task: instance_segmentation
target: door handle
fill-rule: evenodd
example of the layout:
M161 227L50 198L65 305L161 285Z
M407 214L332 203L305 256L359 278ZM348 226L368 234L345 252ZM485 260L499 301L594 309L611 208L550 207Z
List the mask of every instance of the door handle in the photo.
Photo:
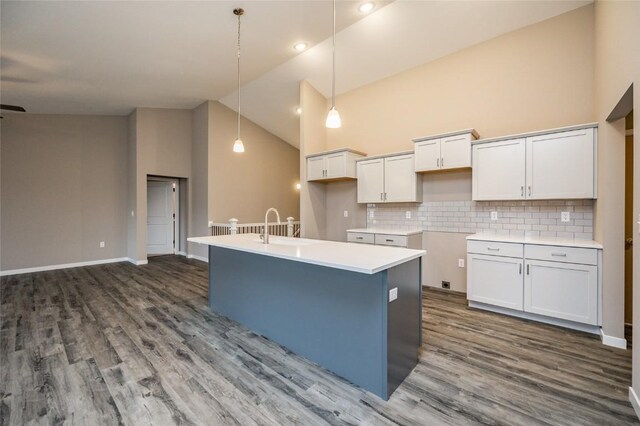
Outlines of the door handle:
M627 238L625 241L625 250L626 250L630 249L633 245L633 239L631 238Z

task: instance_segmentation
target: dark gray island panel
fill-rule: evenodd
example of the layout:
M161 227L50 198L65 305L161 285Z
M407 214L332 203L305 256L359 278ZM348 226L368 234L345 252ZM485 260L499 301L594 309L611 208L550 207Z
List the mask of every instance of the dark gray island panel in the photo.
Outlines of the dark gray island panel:
M420 340L420 302L421 290L419 258L374 274L368 274L316 265L225 248L209 246L209 305L212 310L238 322L379 396L386 400L417 363ZM388 303L388 290L398 286L399 300Z

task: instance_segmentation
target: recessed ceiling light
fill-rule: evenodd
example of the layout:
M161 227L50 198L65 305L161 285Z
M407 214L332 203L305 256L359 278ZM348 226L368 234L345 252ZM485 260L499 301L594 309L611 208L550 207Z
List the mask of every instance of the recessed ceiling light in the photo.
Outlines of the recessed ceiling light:
M294 49L297 51L302 51L306 49L308 45L306 44L308 43L300 42L294 45Z
M373 2L364 2L366 3L362 3L358 8L358 10L362 13L367 13L374 9L375 3Z

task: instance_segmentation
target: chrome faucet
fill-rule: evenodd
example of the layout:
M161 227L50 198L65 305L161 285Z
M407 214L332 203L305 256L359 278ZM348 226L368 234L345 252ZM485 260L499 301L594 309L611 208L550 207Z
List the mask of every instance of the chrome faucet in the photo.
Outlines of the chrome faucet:
M276 215L277 219L277 223L279 224L281 223L278 211L274 208L270 208L266 211L265 216L264 228L263 239L263 244L268 244L269 242L268 220L269 213L273 211Z

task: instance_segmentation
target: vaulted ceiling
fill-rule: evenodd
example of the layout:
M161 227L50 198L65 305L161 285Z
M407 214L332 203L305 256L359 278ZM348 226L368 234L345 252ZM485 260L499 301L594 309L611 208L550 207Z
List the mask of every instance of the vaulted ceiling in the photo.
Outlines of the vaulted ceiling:
M306 79L326 96L331 94L331 1L92 2L3 1L0 5L0 95L3 103L21 105L33 113L128 115L135 107L192 108L208 99L218 100L235 109L237 19L231 11L237 6L247 10L242 19L242 108L245 116L295 146L299 145L297 106L299 80ZM337 7L337 92L342 93L435 59L480 42L583 6L591 1L378 1L370 15L358 12L359 1L340 1ZM301 54L292 47L299 40L311 46Z

